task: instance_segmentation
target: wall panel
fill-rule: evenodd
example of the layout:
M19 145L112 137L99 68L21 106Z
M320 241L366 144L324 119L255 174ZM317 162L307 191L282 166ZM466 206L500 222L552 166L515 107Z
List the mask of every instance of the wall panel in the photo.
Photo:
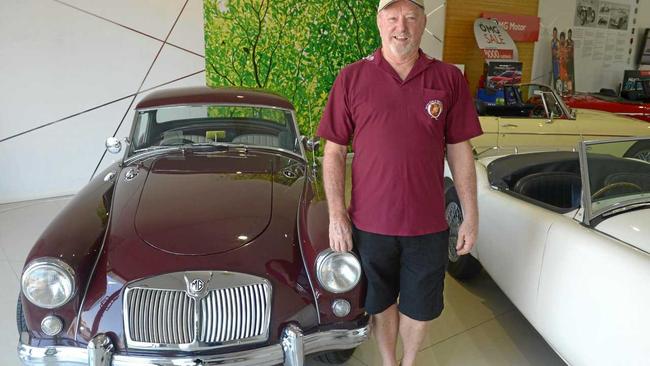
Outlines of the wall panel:
M501 0L497 1L475 0L447 0L447 8L443 60L450 63L465 64L465 69L469 80L472 93L474 93L479 79L483 71L483 57L476 44L473 31L474 20L479 17L482 12L487 11L501 12L512 14L537 16L538 10L538 0ZM517 42L519 53L519 59L523 64L523 82L530 81L532 63L533 61L534 43Z

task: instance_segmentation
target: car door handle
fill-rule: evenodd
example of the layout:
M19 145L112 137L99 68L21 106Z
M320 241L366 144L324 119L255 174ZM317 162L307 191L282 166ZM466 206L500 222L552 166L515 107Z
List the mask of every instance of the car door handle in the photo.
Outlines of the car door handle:
M509 123L505 124L502 124L501 127L518 127L518 125Z

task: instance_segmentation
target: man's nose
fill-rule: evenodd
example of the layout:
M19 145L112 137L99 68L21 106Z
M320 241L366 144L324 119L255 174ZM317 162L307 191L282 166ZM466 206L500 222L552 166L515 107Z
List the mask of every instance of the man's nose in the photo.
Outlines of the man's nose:
M397 20L396 26L398 31L403 31L407 29L406 24L406 17L398 17Z

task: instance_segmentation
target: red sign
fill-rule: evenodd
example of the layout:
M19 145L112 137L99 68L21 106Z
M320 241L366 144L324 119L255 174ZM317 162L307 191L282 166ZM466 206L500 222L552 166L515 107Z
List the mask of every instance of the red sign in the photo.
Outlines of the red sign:
M535 42L539 39L540 23L540 18L535 16L528 16L489 12L483 12L481 17L497 20L500 25L507 31L514 41L531 42Z
M514 58L514 54L513 50L495 49L483 49L483 54L484 52L485 59L491 60L506 59L511 60Z
M640 76L643 77L650 77L650 70L640 70Z

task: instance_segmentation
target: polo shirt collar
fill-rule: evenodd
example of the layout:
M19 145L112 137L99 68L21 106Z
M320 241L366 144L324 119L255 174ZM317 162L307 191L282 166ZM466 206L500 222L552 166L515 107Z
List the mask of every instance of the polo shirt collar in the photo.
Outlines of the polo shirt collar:
M431 57L427 55L420 49L418 50L419 56L415 64L408 75L405 80L402 80L395 70L392 67L384 58L380 46L368 59L384 71L388 73L400 83L405 84L414 78L427 69L429 65L435 62L435 58Z

